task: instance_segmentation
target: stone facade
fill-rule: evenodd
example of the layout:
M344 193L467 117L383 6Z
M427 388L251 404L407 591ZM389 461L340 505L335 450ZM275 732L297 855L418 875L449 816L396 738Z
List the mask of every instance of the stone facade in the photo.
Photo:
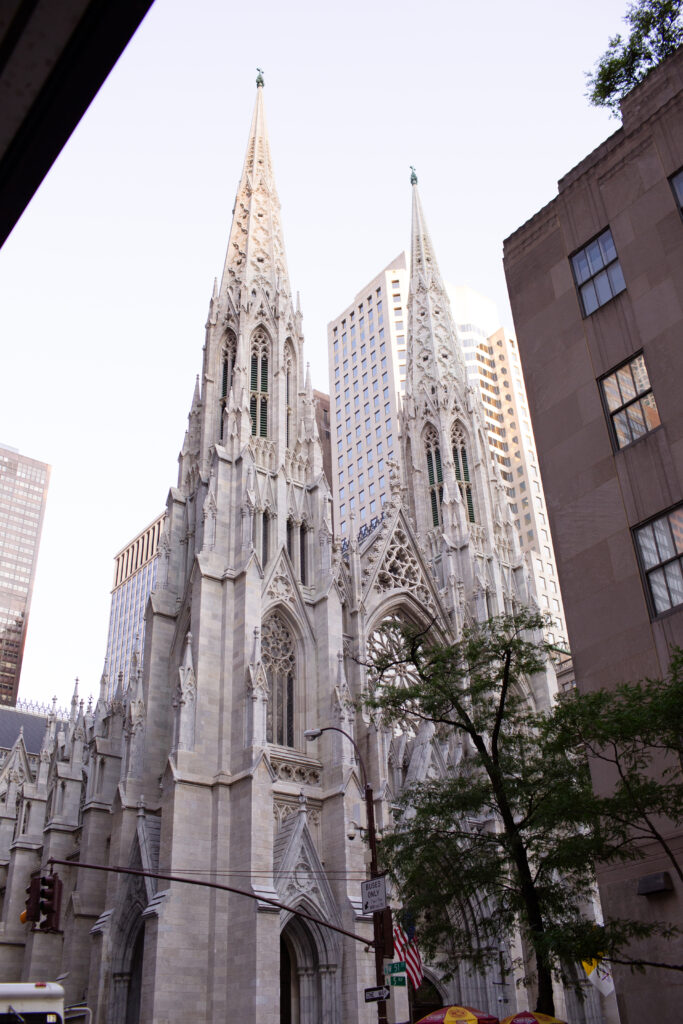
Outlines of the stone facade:
M147 606L143 662L134 653L128 680L117 679L111 698L106 677L93 710L75 701L65 729L50 719L36 779L19 778L7 805L3 857L7 892L0 930L0 972L3 979L61 978L71 1001L86 1000L99 1024L242 1021L246 1024L372 1022L377 1010L364 1002L363 989L374 984L374 960L363 944L265 903L270 897L363 936L371 935L371 921L361 915L360 882L368 874L365 846L348 838L363 821L363 787L353 748L339 732L327 732L308 746L303 731L334 724L356 737L374 788L377 825L387 826L392 801L406 783L451 769L458 752L428 732L398 736L378 728L352 705L367 684L365 666L381 623L397 615L451 637L467 622L535 602L498 468L489 455L480 400L466 379L445 292L414 184L409 334L412 338L403 425L405 478L390 464L390 498L376 527L343 545L333 536L330 489L324 473L313 391L304 369L301 313L292 301L259 79L247 154L237 194L224 272L210 299L203 359L159 543L156 585ZM440 999L496 1009L529 1004L509 965L514 940L501 949L502 972L470 976L465 963L448 986L427 968ZM63 937L32 931L18 922L27 883L51 855L71 862L64 868ZM90 870L85 863L142 868L245 889L260 899L209 888ZM551 676L531 680L536 706L548 706ZM397 989L388 1009L392 1020L408 1018L405 990ZM30 801L30 822L17 829Z
M559 195L505 241L505 267L553 536L577 686L586 692L667 673L671 644L683 645L683 545L680 525L683 521L683 415L681 406L683 294L683 48L679 50L622 100L622 126L559 181ZM599 869L601 898L607 913L683 924L683 887L672 869L672 890L638 896L638 878L672 868L660 845L643 846L645 860ZM633 973L624 968L614 974L622 1023L678 1017L683 990L680 975L673 971ZM681 961L671 942L650 940L634 952L650 961ZM682 829L661 824L665 837L681 861ZM654 530L671 549L647 546ZM599 766L594 770L598 788L608 782Z

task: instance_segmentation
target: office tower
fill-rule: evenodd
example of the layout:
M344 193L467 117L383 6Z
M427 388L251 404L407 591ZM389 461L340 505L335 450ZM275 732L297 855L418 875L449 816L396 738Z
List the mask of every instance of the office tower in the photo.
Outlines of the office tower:
M333 488L335 519L344 540L348 540L352 514L360 537L378 523L387 494L386 459L401 458L395 432L406 383L406 335L408 277L404 252L358 293L351 305L328 325L328 347L333 430L332 445ZM554 626L548 630L549 639L563 643L566 630L535 447L515 340L500 325L495 303L467 286L446 287L467 375L480 394L485 415L487 440L504 480L522 550L528 554L540 608L553 616ZM379 317L368 315L378 297L382 305Z
M366 347L357 371L363 468L373 465L378 494L385 494L383 520L360 541L349 524L345 553L334 537L315 396L305 367L301 312L292 299L260 78L222 275L213 290L203 339L202 366L157 548L156 582L147 606L143 667L132 659L127 692L108 699L104 685L95 709L74 708L66 728L46 742L50 770L18 793L11 812L19 821L30 801L30 828L12 851L0 933L0 970L8 977L61 976L71 1001L86 995L95 1019L112 1024L150 1022L213 1024L218 1021L367 1024L370 1018L363 991L377 982L375 957L366 948L370 921L361 914L360 882L367 877L365 846L349 839L352 822L362 823L366 779L372 782L376 820L387 825L407 781L449 776L459 764L462 749L431 734L382 730L353 707L367 685L366 662L396 619L456 637L464 624L529 603L533 595L498 468L488 452L482 406L468 386L454 327L414 181L410 271L392 265L348 313L347 340ZM427 963L425 989L438 1002L518 1006L515 936L508 937L493 968L475 976L463 959L449 981ZM22 929L11 908L23 903L30 873L64 853L64 939ZM402 434L404 475L389 457L399 447L382 388L390 386L389 321L406 349ZM91 872L85 865L102 862L227 884L238 893L125 874ZM532 678L529 699L536 709L549 706L553 668ZM401 296L400 273L409 276L407 321L394 315L394 295ZM392 995L396 1020L409 1018L406 991ZM363 387L367 386L371 443L366 445ZM340 388L344 386L343 342L340 334Z
M504 262L544 484L578 689L592 691L667 672L671 645L683 643L683 422L681 398L683 375L683 48L679 50L622 100L622 126L559 181L557 196L506 240ZM605 913L683 923L683 884L656 843L643 846L644 859L616 867L598 866L598 877ZM679 1016L683 986L675 971L635 973L616 967L615 978L622 1021ZM672 942L633 943L630 952L651 961L670 962ZM682 829L662 821L659 826L669 847L681 849ZM609 784L597 763L593 770L597 786Z
M323 455L323 468L328 484L332 488L332 470L331 437L330 398L329 394L314 389L313 394L316 412L316 422Z
M111 699L118 686L120 677L123 691L128 688L132 653L137 649L140 657L144 642L144 615L147 601L156 581L157 563L157 553L164 517L163 512L115 556L114 582L112 592L105 669L108 680L107 696Z
M335 528L346 542L352 532L352 520L356 531L364 534L378 523L389 496L387 461L398 456L398 396L405 388L408 273L404 251L361 290L344 313L328 324L328 342L330 381L332 470L334 474Z
M17 449L0 445L0 703L15 704L17 698L39 547L49 480L50 466L20 454Z

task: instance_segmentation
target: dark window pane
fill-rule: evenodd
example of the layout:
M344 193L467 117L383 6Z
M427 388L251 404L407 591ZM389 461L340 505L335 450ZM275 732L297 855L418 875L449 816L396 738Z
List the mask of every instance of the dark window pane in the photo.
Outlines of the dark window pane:
M636 391L635 386L631 372L630 365L626 365L617 371L616 375L618 380L622 397L622 405L636 397Z
M629 406L626 411L629 421L634 441L635 440L647 433L647 428L640 403L639 401Z
M604 264L607 264L618 258L611 234L611 231L607 230L600 236L598 240L602 254Z
M587 258L584 249L572 258L575 273L578 284L584 283L590 275L590 271Z
M585 314L589 315L597 309L599 305L594 286L592 281L588 281L580 290Z
M623 404L620 394L616 374L613 374L603 380L603 390L609 411L613 411L618 408Z
M672 607L683 603L683 576L680 563L678 560L669 564L665 567L665 571Z
M679 205L683 208L683 170L680 170L671 180Z
M640 394L649 389L650 385L649 378L647 372L643 355L641 354L631 361L630 365L636 387L636 392Z
M647 430L652 430L659 426L661 422L660 418L653 395L651 393L642 397L641 404L647 427Z
M637 531L637 538L641 556L645 569L649 569L657 564L659 560L653 534L652 525L648 524Z
M595 240L586 247L586 253L591 274L595 274L604 267L603 261L598 240Z
M668 610L671 606L663 569L657 569L650 574L648 578L656 612L658 614Z
M609 277L613 296L626 289L625 282L621 268L620 263L617 261L610 265L607 272Z
M613 294L608 276L606 271L602 271L595 277L594 282L599 305L603 305L610 300Z
M627 411L623 410L613 416L613 421L618 447L621 448L631 443L633 439L629 427L629 419Z
M683 553L683 508L672 511L669 516L669 522L676 550L679 554Z
M668 518L657 519L652 525L659 555L658 561L662 562L675 555L675 550L671 533L668 522Z

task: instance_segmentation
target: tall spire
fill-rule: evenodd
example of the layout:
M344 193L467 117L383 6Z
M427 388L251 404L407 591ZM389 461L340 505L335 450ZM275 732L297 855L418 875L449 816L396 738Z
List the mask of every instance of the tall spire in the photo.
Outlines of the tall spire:
M448 383L454 379L466 384L465 367L452 318L449 299L441 276L420 200L415 169L411 166L412 206L412 234L409 315L412 325L412 343L409 350L408 378L414 392L421 381L432 385Z
M245 284L250 292L254 285L262 285L274 298L275 294L290 296L290 291L280 214L280 205L275 183L265 115L263 76L259 69L256 98L242 173L236 196L227 255L220 290L222 295L230 291L235 307L240 306L235 286Z

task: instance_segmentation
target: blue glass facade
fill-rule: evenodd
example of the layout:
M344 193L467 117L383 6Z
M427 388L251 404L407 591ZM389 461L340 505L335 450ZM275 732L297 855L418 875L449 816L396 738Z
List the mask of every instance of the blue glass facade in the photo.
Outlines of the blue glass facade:
M123 674L124 689L128 688L132 653L137 647L141 657L144 643L144 614L148 598L155 586L157 573L157 549L163 521L162 514L116 556L115 580L112 595L106 661L109 682L108 697L112 697L116 689L119 673Z

